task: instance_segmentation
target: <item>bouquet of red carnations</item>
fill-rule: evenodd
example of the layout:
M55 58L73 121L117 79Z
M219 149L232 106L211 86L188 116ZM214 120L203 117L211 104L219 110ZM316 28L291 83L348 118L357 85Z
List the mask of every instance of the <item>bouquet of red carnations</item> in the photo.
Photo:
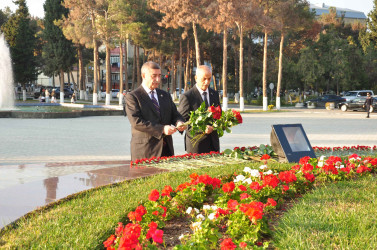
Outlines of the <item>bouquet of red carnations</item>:
M191 142L195 145L205 134L205 131L208 125L212 126L215 131L217 132L219 137L221 137L224 135L224 131L231 133L230 128L234 126L242 123L242 117L239 112L233 109L232 110L222 111L220 106L217 107L211 106L206 109L204 101L199 108L191 113L189 121L184 124L186 125L190 125L191 129L190 134L193 138Z

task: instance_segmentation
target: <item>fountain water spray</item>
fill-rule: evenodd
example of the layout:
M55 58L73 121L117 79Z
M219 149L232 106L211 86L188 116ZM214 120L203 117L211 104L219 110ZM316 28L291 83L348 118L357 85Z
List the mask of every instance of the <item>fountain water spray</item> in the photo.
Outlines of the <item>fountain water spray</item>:
M14 102L15 96L14 87L11 58L10 55L10 51L7 45L3 34L0 34L0 109L12 109L14 106Z

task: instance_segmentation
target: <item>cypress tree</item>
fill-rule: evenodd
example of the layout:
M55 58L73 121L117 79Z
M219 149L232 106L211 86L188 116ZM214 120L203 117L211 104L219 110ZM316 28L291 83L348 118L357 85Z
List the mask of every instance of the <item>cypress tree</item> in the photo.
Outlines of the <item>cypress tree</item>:
M54 23L62 18L68 16L69 10L62 5L62 0L46 0L44 7L45 15L44 22L44 28L42 32L42 38L45 42L43 49L42 57L44 62L44 65L42 71L48 76L52 76L60 73L60 84L61 92L64 88L64 80L63 76L64 72L69 72L71 67L75 62L76 51L71 41L66 39L60 27L59 27Z

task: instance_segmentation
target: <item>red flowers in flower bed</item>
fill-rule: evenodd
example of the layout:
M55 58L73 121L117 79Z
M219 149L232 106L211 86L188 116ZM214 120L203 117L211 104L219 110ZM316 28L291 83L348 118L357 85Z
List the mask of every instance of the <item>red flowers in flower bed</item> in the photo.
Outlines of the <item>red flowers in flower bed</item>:
M195 154L197 153L190 153L182 155L178 155L167 157L154 157L147 159L149 158L138 159L130 163L131 165L148 164L157 163L165 161L167 162L177 160L188 159L192 159L210 157L215 157L221 155L222 155L222 153L214 151L212 151L208 153Z
M278 172L267 167L255 169L245 168L242 174L227 177L225 181L205 175L198 175L194 173L190 175L190 181L181 184L175 190L170 186L165 186L162 191L152 190L148 196L149 200L127 214L130 221L125 227L121 222L115 230L115 234L110 236L103 244L107 249L131 249L154 248L164 243L164 228L166 221L176 216L192 217L192 233L180 236L182 248L219 249L251 248L263 245L267 248L268 242L263 242L262 231L267 232L267 215L280 206L285 199L304 192L313 187L314 182L320 182L349 179L357 176L366 175L377 171L377 159L369 157L363 158L354 154L345 159L333 156L323 159L310 158L306 157L301 159L299 164L292 166L291 170Z

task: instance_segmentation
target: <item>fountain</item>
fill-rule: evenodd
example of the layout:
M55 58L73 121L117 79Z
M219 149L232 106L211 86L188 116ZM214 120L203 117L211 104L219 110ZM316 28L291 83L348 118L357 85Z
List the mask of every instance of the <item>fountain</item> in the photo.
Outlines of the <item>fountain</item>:
M14 106L14 87L12 71L12 67L9 49L7 45L3 34L0 34L0 109L12 109Z
M123 115L122 110L117 105L115 109L111 108L102 108L102 106L95 105L73 104L42 103L29 103L15 104L15 92L13 79L12 66L10 55L10 51L5 40L4 35L0 33L0 118L72 118L84 116L103 115Z

